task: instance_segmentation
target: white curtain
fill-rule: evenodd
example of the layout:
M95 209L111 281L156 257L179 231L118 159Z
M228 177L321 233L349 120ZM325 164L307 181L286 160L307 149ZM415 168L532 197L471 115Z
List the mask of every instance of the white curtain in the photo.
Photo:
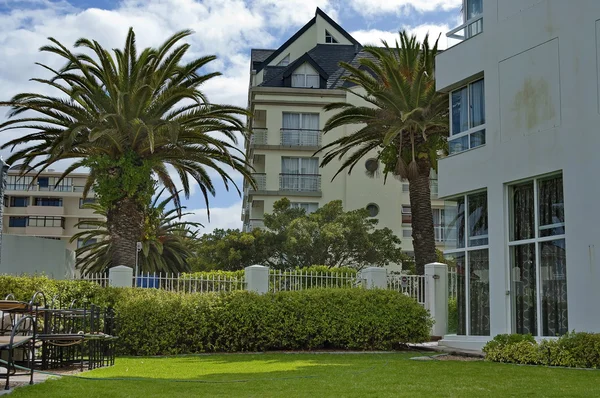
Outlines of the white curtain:
M300 127L300 114L296 113L287 113L283 112L283 122L282 145L286 145L289 146L294 145L298 145L298 130Z
M306 87L306 75L304 74L292 74L292 87Z
M468 130L468 91L466 87L452 93L452 135L458 134L464 131Z
M475 127L481 125L485 123L485 107L484 84L484 80L481 80L470 85L471 114L471 127Z
M302 158L301 161L301 174L307 174L314 175L318 174L319 163L317 158Z
M282 158L282 174L299 174L300 172L300 167L299 158L284 158L286 157Z
M320 76L318 75L306 75L306 87L311 88L319 88L320 86Z
M314 146L318 145L319 123L319 114L314 114L306 113L302 115L301 128L309 131L304 131L300 132L299 140L301 145Z

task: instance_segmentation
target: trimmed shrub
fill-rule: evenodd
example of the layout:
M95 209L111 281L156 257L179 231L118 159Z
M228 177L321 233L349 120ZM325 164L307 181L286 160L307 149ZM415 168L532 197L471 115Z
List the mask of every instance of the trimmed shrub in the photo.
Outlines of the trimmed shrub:
M458 329L458 315L457 298L449 298L448 303L448 334L453 334L457 333Z
M205 352L222 352L325 349L390 350L400 343L427 341L432 323L426 310L412 299L394 291L351 289L310 289L302 291L282 292L263 295L242 291L225 294L179 294L162 291L129 289L116 306L118 319L121 353L131 355L166 355Z
M590 333L580 333L570 332L557 339L543 340L539 343L530 335L498 335L483 348L487 360L498 362L537 365L590 368L600 368L600 334Z

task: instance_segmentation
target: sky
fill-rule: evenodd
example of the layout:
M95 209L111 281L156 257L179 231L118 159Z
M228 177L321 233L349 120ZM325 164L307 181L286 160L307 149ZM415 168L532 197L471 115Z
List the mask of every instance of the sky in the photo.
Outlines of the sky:
M318 6L363 44L379 44L381 38L393 42L399 30L404 29L414 32L421 39L428 32L437 37L441 32L440 47L446 47L445 33L460 24L462 0L203 0L0 0L0 100L6 100L18 93L45 90L39 83L30 82L30 78L46 76L36 62L55 67L63 66L57 58L37 51L51 36L70 46L79 38L84 37L96 40L107 48L122 48L128 28L133 27L136 33L138 48L158 45L172 33L185 29L192 29L195 33L187 40L191 45L190 56L216 55L218 59L204 72L220 71L223 75L208 81L202 89L211 102L246 106L249 78L250 48L277 48L312 18ZM206 207L198 189L193 189L191 197L183 201L191 215L185 218L205 224L201 232L210 232L216 228L241 228L241 198L235 189L226 190L222 185L218 185L217 195L210 199L211 219L207 220ZM0 132L0 144L23 132ZM0 108L0 122L5 119L7 108ZM242 186L241 176L234 176L237 183ZM0 152L6 159L9 151L5 150Z

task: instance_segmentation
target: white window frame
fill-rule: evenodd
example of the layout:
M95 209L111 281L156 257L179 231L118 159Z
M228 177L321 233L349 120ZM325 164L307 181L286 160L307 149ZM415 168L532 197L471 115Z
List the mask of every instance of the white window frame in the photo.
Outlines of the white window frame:
M471 192L448 199L448 201L456 200L462 197L464 200L465 211L464 220L465 247L445 250L443 252L444 256L456 254L464 254L464 260L465 268L464 272L465 296L465 334L459 336L471 336L471 318L470 320L471 308L469 283L470 267L470 252L487 250L489 259L490 248L489 241L489 235L480 235L473 237L469 237L468 212L469 204L468 197L474 195L484 192L487 192L487 188ZM486 245L474 246L469 245L469 240L472 238L476 240L488 238L488 242ZM490 334L491 332L491 301L490 303ZM488 274L489 275L490 264L488 259ZM458 242L458 228L457 230L456 244ZM488 207L488 225L489 223L489 205ZM488 206L489 204L489 195L488 197ZM475 335L478 337L483 337L479 335Z
M325 43L328 44L339 44L339 42L329 31L325 30ZM332 39L330 40L332 41L328 41L328 38Z
M559 176L563 176L563 194L564 192L564 173L558 172L512 182L506 185L505 196L505 202L508 207L507 215L508 219L506 235L506 240L508 243L508 251L507 255L508 265L508 289L510 300L510 305L511 333L514 333L516 311L514 307L513 288L513 268L511 251L513 247L534 244L535 249L536 291L536 322L537 335L533 337L554 337L552 336L543 336L543 329L542 304L541 255L540 244L545 242L563 240L567 241L566 234L566 222L549 225L540 226L539 203L539 181ZM513 204L511 199L512 187L522 184L533 181L534 203L534 238L518 240L512 240L511 235L514 223L512 217L514 213ZM545 237L540 237L540 230L553 228L562 227L565 233L556 235L552 235Z
M470 86L483 80L484 88L484 100L486 104L485 98L485 78L482 78L472 81L467 84L453 90L449 94L449 107L450 105L449 119L450 133L448 137L448 145L453 141L461 139L466 136L468 136L468 148L449 154L452 155L462 153L466 151L479 148L485 146L487 142L487 132L486 128L487 120L486 110L484 105L484 119L486 122L475 127L471 127L471 115L472 111L471 98L471 93ZM452 134L453 119L452 104L452 95L456 92L461 90L467 87L467 120L469 127L468 129L457 134ZM471 135L482 131L484 132L486 143L475 147L471 147Z
M315 211L319 209L319 203L317 202L291 202L290 204L290 208L301 208L305 210L307 215L315 212ZM311 205L316 206L315 210L311 211L310 208ZM302 206L306 204L306 208Z
M290 54L287 54L286 56L282 58L276 66L288 66L290 62Z
M306 62L301 65L292 73L291 80L291 87L296 88L313 88L317 89L320 88L320 76L317 70L314 69L312 65ZM308 77L317 78L317 83L316 87L314 86L308 86ZM304 78L302 78L303 83L300 85L294 85L295 78L300 76Z

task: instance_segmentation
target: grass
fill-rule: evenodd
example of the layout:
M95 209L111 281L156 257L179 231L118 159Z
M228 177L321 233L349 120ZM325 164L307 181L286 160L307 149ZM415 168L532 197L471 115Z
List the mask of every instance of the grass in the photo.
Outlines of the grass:
M27 387L16 389L10 396L16 398L36 397L53 398L140 397L147 398L171 396L176 397L411 397L419 396L470 397L508 396L531 397L583 397L600 396L600 371L509 365L485 362L413 361L408 358L419 354L398 353L394 354L246 354L212 355L159 358L118 358L115 366L84 373L82 378L66 377Z

